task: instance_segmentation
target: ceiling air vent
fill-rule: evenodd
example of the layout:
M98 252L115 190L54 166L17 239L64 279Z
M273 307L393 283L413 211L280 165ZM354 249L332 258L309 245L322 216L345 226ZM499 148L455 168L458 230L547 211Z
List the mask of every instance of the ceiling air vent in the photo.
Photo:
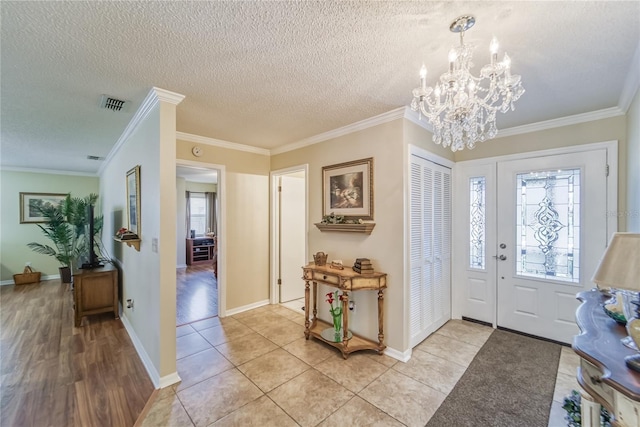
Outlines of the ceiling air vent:
M91 155L89 155L88 154L87 159L92 160L102 160L105 158L103 157Z
M110 96L106 95L101 95L100 100L100 108L107 109L114 111L122 111L126 105L126 101L114 98Z

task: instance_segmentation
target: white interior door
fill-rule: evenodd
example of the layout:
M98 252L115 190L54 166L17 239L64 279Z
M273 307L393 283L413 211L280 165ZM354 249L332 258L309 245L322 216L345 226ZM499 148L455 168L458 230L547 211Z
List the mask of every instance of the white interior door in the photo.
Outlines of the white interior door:
M302 274L301 267L305 265L306 250L305 191L306 186L304 172L299 172L279 177L280 181L279 204L279 264L280 302L286 302L304 297L304 287L301 280Z
M499 326L563 342L570 343L579 330L575 322L575 311L579 304L575 297L576 293L592 287L591 278L607 243L607 154L605 149L569 154L499 162L497 166L497 322Z
M412 154L410 168L410 342L412 347L418 344L450 319L451 261L451 196L452 192L451 169Z

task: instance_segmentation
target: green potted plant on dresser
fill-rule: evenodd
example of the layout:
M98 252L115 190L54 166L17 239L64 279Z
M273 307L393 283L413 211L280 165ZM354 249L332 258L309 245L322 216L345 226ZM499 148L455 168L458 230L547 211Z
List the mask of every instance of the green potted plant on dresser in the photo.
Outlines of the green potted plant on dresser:
M58 205L47 204L35 207L45 219L45 224L36 224L47 238L51 241L52 245L43 244L36 242L27 243L27 246L36 252L54 257L62 265L59 269L62 283L71 283L72 268L77 265L80 259L87 256L89 251L86 227L88 222L87 213L87 206L95 204L98 198L98 194L91 194L84 198L74 198L69 195ZM102 227L102 217L95 218L94 231L94 236L100 234Z

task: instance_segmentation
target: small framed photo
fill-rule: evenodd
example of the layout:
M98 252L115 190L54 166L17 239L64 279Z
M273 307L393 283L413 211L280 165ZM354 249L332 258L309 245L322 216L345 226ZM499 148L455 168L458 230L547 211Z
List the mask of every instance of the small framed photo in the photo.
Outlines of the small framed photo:
M373 168L373 157L324 167L322 171L323 194L322 213L323 217L332 213L352 219L374 220Z
M68 194L52 193L32 193L20 192L20 223L42 223L46 222L46 218L42 217L39 208L49 204L53 206L56 206L66 198Z
M127 203L127 214L128 224L127 229L132 232L140 236L140 232L141 228L140 221L141 216L140 211L141 206L140 183L140 166L138 165L128 171L126 175Z

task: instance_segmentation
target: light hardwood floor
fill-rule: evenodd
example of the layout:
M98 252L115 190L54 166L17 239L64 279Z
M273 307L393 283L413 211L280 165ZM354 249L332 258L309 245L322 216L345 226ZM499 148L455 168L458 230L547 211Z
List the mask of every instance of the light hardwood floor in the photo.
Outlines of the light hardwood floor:
M211 264L200 264L202 265L187 266L187 268L177 270L176 289L176 324L179 326L212 317L218 315L218 296L217 281Z
M142 411L154 388L152 383L121 321L114 318L112 313L85 317L80 328L73 327L73 293L57 279L36 284L0 286L0 351L1 355L0 380L0 425L5 426L83 426L132 426Z

